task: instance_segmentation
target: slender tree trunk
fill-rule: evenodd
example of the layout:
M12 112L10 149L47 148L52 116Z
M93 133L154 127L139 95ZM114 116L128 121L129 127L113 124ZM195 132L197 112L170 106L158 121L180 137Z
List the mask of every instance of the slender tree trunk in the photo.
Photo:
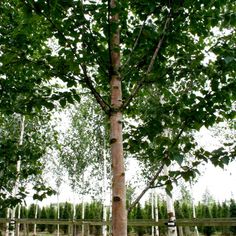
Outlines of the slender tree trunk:
M155 209L154 203L155 205L154 200L154 191L156 190L152 189L151 194L151 219L154 220L155 220L155 212L154 207ZM152 230L151 233L152 231L151 235L154 236L155 234L155 230L154 226L152 226Z
M72 235L75 236L76 236L76 230L77 232L76 228L76 224L74 224L74 222L76 219L76 207L75 196L75 192L73 189L73 220L72 231Z
M107 183L107 168L106 151L106 143L105 132L105 128L104 130L104 135L103 158L103 221L106 222L107 220L107 208L106 199ZM105 236L107 235L107 225L103 225L102 228L102 235Z
M38 200L36 201L35 212L35 219L39 218L38 217ZM37 224L34 224L34 231L33 235L36 236L37 234Z
M13 197L17 197L16 196L19 190L20 178L21 161L21 157L19 155L19 158L17 162L16 174L17 176L14 189L13 196ZM19 146L22 146L23 144L23 140L25 124L25 116L22 116L20 131L19 144ZM19 228L18 224L15 225L11 225L14 227L11 227L10 232L9 230L10 236L15 236L17 228L18 230ZM16 207L14 207L11 211L11 220L12 224L14 224L13 222L15 221L16 215ZM17 217L20 218L20 216Z
M82 216L81 214L82 221L84 221L85 217L85 207L84 196L82 193ZM82 224L82 229L81 236L84 236L85 234L85 226L83 222ZM83 184L84 184L85 180L85 177L83 172L83 175L82 180ZM82 187L82 189L84 189L84 185Z
M192 188L192 184L190 181L190 186L192 194L192 206L193 214L193 218L196 219L196 211L194 201ZM195 224L194 229L194 234L195 236L199 236L198 228Z
M156 190L154 193L155 194L154 197L154 204L155 208L154 206L155 217L155 221L158 222L159 221L158 212L158 198ZM155 226L155 236L159 236L159 227L157 226Z
M176 221L174 206L172 198L167 194L166 198L167 206L168 222L168 236L177 236L177 229L175 225L175 219ZM167 175L168 177L169 171L169 170L167 166L165 164L164 169L165 175Z
M9 236L9 222L7 222L6 225L6 229L5 236ZM7 213L6 218L9 219L10 217L10 213L11 209L9 208L7 208Z
M113 236L127 236L127 222L126 201L125 178L125 173L123 151L122 126L122 113L121 109L122 105L122 98L121 79L119 74L120 64L120 51L119 53L120 43L119 20L119 16L116 10L115 11L117 0L111 0L110 5L112 14L110 20L111 26L111 30L115 28L115 32L111 32L111 69L110 73L111 77L110 85L111 93L111 103L110 126L110 142L111 146L112 168L112 172L113 176L112 181L112 233Z
M60 217L60 210L59 195L59 186L57 186L58 190L57 188L57 218L59 221ZM60 226L61 225L57 224L57 236L60 236Z
M22 205L18 204L18 209L17 218L20 219L21 217L21 206ZM16 225L16 235L19 236L20 234L20 225L18 222Z

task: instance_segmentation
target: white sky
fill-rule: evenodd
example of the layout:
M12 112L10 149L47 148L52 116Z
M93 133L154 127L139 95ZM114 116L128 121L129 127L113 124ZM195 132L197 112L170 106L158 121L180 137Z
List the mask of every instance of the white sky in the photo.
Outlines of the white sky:
M236 181L236 160L228 165L224 170L218 167L214 167L211 163L201 167L200 171L202 174L198 179L198 181L193 186L192 192L195 202L201 201L204 193L208 190L215 200L221 202L225 200L229 200L231 198L236 198L236 189L235 185ZM206 147L209 151L217 147L219 147L220 143L217 139L213 137L211 133L206 128L202 128L198 136L199 144ZM61 186L61 193L58 199L62 202L68 201L69 202L74 202L75 197L71 191L70 187L65 183ZM141 184L142 180L137 180L137 177L136 172L138 171L138 167L137 163L132 162L131 166L126 173L127 179L132 181L136 180ZM39 204L43 205L57 202L57 198L55 195L44 200L44 201ZM179 190L175 189L173 193L174 198L179 198ZM139 189L138 187L136 194L142 191L145 186L146 185L142 185ZM81 202L81 197L77 196L75 202ZM149 195L147 192L143 200L147 200ZM28 198L27 202L31 203L33 201Z

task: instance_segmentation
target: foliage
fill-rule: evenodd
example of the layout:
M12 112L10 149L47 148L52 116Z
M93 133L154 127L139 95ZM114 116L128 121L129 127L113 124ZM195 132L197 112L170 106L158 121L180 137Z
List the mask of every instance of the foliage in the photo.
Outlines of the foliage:
M43 169L43 166L40 159L45 155L49 146L55 141L56 135L53 137L53 133L48 131L52 131L50 126L47 125L49 117L39 113L37 117L27 116L25 118L25 127L23 137L23 145L20 144L20 130L21 116L16 114L8 115L1 114L1 136L0 143L1 147L0 152L0 166L1 170L0 187L0 202L1 208L8 206L15 206L25 198L27 193L27 183L30 182L33 184L33 190L34 198L42 199L46 197L47 194L52 194L53 192L51 188L47 187L40 177ZM12 194L19 176L20 184L19 189L17 192L16 197ZM20 173L17 175L17 161L21 159Z
M101 190L101 186L98 184L102 178L103 149L104 148L104 139L106 135L102 128L103 122L103 118L97 110L97 104L85 97L85 98L81 100L80 106L74 106L69 108L68 120L70 120L71 124L69 128L63 136L58 152L60 161L68 172L71 187L74 192L83 195L88 194L96 196Z
M230 217L236 217L236 203L234 199L232 199L231 198L229 207ZM236 227L235 226L231 226L233 227L230 227L230 231L234 234L236 233Z

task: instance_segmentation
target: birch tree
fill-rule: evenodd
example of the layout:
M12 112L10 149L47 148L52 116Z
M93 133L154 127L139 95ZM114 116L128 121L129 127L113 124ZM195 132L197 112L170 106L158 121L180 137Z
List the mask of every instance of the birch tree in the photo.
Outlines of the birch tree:
M126 116L143 120L143 124L138 129L140 135L135 138L125 137L128 141L127 148L132 149L136 148L135 153L144 151L151 154L150 158L159 158L161 166L170 163L171 159L182 160L181 156L176 154L181 149L189 150L192 146L185 143L176 147L184 131L191 129L197 130L203 125L210 126L223 116L232 117L231 103L235 96L235 34L234 30L235 22L235 3L230 0L202 1L162 1L156 2L131 0L127 1L119 0L103 1L83 1L9 0L1 3L1 19L2 25L1 58L2 68L1 72L9 92L25 83L30 87L32 81L39 83L43 79L48 81L52 78L58 78L67 85L68 90L53 93L50 84L45 96L41 96L44 90L40 90L30 97L29 102L24 103L26 108L31 109L36 100L40 100L38 107L44 105L52 108L58 103L62 106L78 100L80 95L76 89L79 83L83 90L92 94L106 115L110 125L110 141L112 170L113 174L112 215L113 236L127 235L127 221L125 201L125 173L124 164L122 128ZM158 138L159 132L166 128L162 125L175 126L176 137L178 141L168 145L169 150L163 150L162 143ZM58 50L55 52L48 47L48 39L52 39L57 45ZM228 30L227 34L216 36L214 32L214 27L221 31ZM165 104L156 104L160 97L164 96ZM183 174L188 179L191 175L191 171ZM141 110L139 104L148 100ZM206 156L198 154L200 162ZM213 55L213 59L206 58L207 54ZM152 143L161 148L154 149Z

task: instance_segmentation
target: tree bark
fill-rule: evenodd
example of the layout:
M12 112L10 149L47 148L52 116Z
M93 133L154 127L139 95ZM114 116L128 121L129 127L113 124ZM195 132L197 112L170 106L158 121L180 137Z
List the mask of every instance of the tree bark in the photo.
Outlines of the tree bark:
M167 208L168 219L168 223L175 222L176 220L175 214L174 205L172 198L167 194L166 198ZM168 225L168 236L177 236L177 230L176 226ZM165 175L168 176L169 174L169 170L167 166L165 164L164 169Z
M103 132L104 137L103 150L103 221L106 222L107 220L107 206L106 202L107 186L107 165L106 152L106 148L105 127L104 130L104 134ZM102 236L107 236L107 225L104 224L102 227Z
M110 23L113 27L110 28L116 30L112 30L111 35L110 47L111 49L110 53L111 63L110 79L111 99L110 129L110 143L111 147L112 169L113 178L112 179L112 236L127 236L127 224L126 201L125 178L125 173L123 151L122 124L122 96L121 79L119 74L120 64L120 33L118 23L119 25L119 17L118 13L114 13L115 11L117 0L111 0L110 3L111 12Z

